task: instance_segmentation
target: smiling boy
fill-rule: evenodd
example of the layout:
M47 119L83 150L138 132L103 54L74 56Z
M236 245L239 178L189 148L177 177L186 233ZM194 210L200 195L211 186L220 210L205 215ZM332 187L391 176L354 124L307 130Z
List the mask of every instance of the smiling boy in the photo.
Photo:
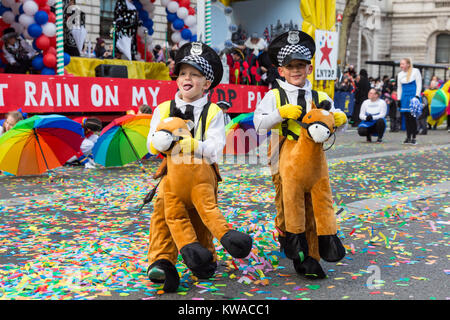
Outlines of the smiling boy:
M257 106L254 115L254 125L259 134L267 134L271 129L272 135L269 147L269 162L271 167L272 179L276 190L275 201L276 211L275 226L279 234L279 240L282 251L286 245L293 245L286 242L286 236L285 217L283 212L282 183L278 170L278 156L284 139L297 140L300 133L300 126L295 120L301 121L304 115L311 110L312 102L318 107L326 108L334 114L336 127L344 126L347 122L346 114L334 108L333 102L326 93L313 90L311 82L306 78L312 73L313 69L311 62L315 52L315 41L307 34L298 30L293 30L280 35L271 42L268 49L269 56L273 64L278 67L278 72L286 81L277 80L278 88L270 90ZM312 248L310 256L317 260L317 264L310 266L302 265L298 260L294 260L294 267L299 274L313 278L323 278L325 275L318 262L320 258L316 249ZM308 242L312 247L316 247L312 236L315 231L315 226L307 225ZM305 204L307 213L312 215L312 207L307 200ZM309 276L313 274L317 276Z
M195 125L191 132L192 136L184 136L180 143L182 153L194 153L197 157L202 157L212 164L216 163L218 154L222 151L225 144L225 133L223 113L217 105L209 102L206 92L219 84L223 73L223 68L220 59L213 49L199 42L184 44L179 50L175 59L175 73L177 77L176 82L179 90L176 94L174 99L162 103L154 110L147 142L148 150L153 154L159 153L152 143L152 138L159 123L168 117L179 117L186 120L192 120ZM149 267L147 271L150 281L164 283L164 292L173 292L177 290L179 283L179 277L175 266L178 255L178 249L171 235L169 227L166 223L164 208L164 189L165 177L163 176L154 205L154 210L151 217L148 254ZM214 273L217 266L215 260L213 265L207 267L210 272L206 274L204 270L190 270L199 278L208 278ZM200 240L201 245L215 253L212 241L212 236L207 235ZM183 256L196 253L185 247L179 249ZM189 214L199 214L194 211ZM211 170L215 169L210 165Z

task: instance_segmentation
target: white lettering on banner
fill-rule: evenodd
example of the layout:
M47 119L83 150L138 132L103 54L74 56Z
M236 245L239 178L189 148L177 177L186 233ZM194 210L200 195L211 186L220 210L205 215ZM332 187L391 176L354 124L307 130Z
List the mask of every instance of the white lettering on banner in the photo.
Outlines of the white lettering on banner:
M73 91L75 92L72 92L70 87L68 84L64 84L65 101L65 105L69 107L71 102L73 105L74 106L79 106L79 85L77 84L73 85Z
M261 92L258 91L256 94L252 91L248 91L248 109L251 109L257 105L258 105L261 100ZM255 99L256 97L256 103L253 105L252 103Z
M114 95L111 91L111 89L108 84L107 86L106 84L105 89L106 93L105 98L105 105L107 106L111 106L111 104L117 106L119 105L118 94L118 86L114 86Z
M57 102L56 105L57 107L61 107L62 105L61 89L61 85L60 83L56 83L56 98Z
M138 92L138 89L135 87L133 87L132 90L132 106L137 106L141 104L148 104L145 92L145 88L141 87L140 87ZM142 103L138 103L141 101L142 101Z
M91 88L91 99L92 103L95 107L99 107L102 106L103 102L103 91L101 86L97 84L93 84Z
M8 88L8 84L0 84L0 107L3 107L5 105L4 100L4 98L3 89L7 89Z
M46 105L45 101L47 100L47 104L50 106L54 106L53 100L47 82L43 81L42 84L42 91L40 103L39 102L40 106L44 106Z
M152 106L156 107L158 105L157 102L157 96L159 92L160 88L161 87L156 87L154 90L152 87L148 87L150 93L153 99L153 101Z
M33 82L25 81L25 101L24 106L30 106L30 105L34 106L38 106L38 104L34 96L36 93L36 86Z

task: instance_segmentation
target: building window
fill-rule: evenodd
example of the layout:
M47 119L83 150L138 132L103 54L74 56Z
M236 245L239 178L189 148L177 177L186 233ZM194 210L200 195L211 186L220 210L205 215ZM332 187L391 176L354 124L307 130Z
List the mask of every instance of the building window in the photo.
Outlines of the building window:
M112 23L114 19L114 14L115 0L104 0L100 1L101 5L100 10L100 37L104 38L105 39L110 39L110 32L112 27Z
M436 41L436 63L449 63L450 61L450 34L441 34L437 36Z

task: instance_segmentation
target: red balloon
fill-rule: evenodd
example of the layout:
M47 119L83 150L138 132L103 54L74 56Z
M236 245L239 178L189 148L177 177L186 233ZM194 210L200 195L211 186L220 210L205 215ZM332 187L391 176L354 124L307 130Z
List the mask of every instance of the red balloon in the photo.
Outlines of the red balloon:
M45 51L44 55L49 54L51 54L56 56L57 52L55 47L51 46Z
M191 8L193 7L188 7L188 11L189 15L195 15L196 13L195 9Z
M190 0L180 0L179 2L179 6L182 7L189 8L190 4Z
M50 40L50 47L52 47L56 48L56 36L54 37L49 38Z
M46 5L44 6L43 6L39 9L44 11L48 14L52 13L51 12L51 10L50 6Z
M48 17L48 22L55 23L56 21L56 15L52 12L51 11L48 15L49 19Z
M53 68L56 67L57 60L55 55L48 53L44 55L43 60L44 65L49 68Z
M35 3L39 5L38 6L41 8L43 7L47 4L47 0L34 0Z
M50 45L50 40L47 36L43 35L40 35L36 40L36 47L44 51L48 49Z

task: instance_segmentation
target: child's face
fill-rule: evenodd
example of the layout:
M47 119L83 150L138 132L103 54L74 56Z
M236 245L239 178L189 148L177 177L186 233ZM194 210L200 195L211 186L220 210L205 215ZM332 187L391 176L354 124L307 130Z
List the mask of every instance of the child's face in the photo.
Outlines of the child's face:
M298 60L293 60L286 65L278 68L279 75L285 78L287 82L295 86L303 87L305 84L308 75L312 73L313 68L312 65L304 61Z
M206 90L208 90L211 84L211 81L207 80L205 76L201 72L195 68L191 66L186 64L182 64L176 82L181 95L181 99L187 102L192 102L201 98Z
M13 116L8 116L5 121L4 123L4 127L6 131L8 131L14 127L17 122L16 121Z

